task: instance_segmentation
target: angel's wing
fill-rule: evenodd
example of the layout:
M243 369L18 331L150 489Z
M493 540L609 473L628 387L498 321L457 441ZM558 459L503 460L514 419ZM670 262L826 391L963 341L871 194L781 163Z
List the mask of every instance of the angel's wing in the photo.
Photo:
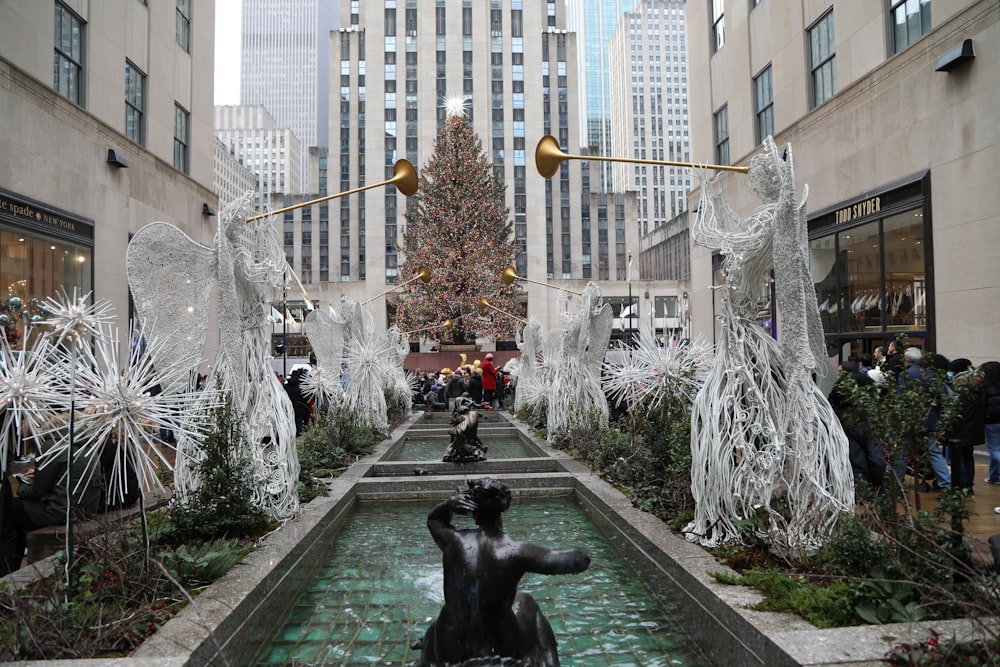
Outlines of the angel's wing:
M126 269L128 281L143 329L167 342L156 352L155 360L158 367L171 367L180 358L199 359L202 355L208 328L209 314L209 299L216 280L215 269L216 262L214 249L196 242L175 226L165 222L153 222L146 225L135 234L129 244L126 256ZM179 380L169 387L163 387L163 391L175 391L184 388Z
M307 315L304 324L305 332L316 355L317 365L338 377L342 369L344 342L344 336L343 327L337 323L331 315L322 310L314 310Z
M607 351L613 327L613 312L610 304L603 304L597 312L590 317L589 328L586 334L586 339L581 341L585 346L581 351L584 355L588 366L600 368L602 364Z

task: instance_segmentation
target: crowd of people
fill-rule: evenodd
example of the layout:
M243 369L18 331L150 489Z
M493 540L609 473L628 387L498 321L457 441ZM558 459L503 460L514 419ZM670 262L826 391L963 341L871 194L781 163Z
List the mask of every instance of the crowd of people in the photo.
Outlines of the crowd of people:
M493 353L487 353L483 361L460 366L454 370L446 367L438 371L424 371L417 369L414 374L418 383L413 403L425 405L427 410L436 411L454 411L457 399L467 394L480 409L498 409L502 406L505 394L509 388L510 378L506 370L496 368L493 363L494 357Z
M974 447L985 444L990 456L987 484L1000 484L1000 361L988 361L976 368L967 358L950 359L894 340L868 354L844 361L840 366L841 375L849 377L860 387L874 385L879 392L893 392L901 398L906 391L915 398L919 427L901 437L890 455L877 428L858 416L866 414L854 404L864 393L852 394L840 381L830 395L830 401L842 423L850 445L850 457L855 476L865 489L877 490L884 484L886 475L891 474L900 485L909 473L920 490L929 491L953 488L973 494L975 470Z

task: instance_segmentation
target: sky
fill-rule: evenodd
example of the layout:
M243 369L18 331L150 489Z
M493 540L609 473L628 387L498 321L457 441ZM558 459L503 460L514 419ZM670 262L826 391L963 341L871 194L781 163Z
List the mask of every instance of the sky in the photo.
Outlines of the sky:
M215 45L214 105L239 105L241 0L216 0Z

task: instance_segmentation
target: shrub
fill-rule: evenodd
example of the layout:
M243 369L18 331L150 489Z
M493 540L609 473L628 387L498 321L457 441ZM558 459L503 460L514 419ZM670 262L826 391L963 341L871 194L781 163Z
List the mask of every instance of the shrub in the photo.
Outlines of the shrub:
M74 551L73 588L68 592L64 576L65 554L61 552L55 556L61 561L54 575L15 591L5 584L0 585L0 660L110 658L129 654L186 604L186 599L163 571L146 559L146 541L133 529L109 529L78 540ZM252 549L253 545L241 545L235 540L220 540L208 543L179 544L163 541L177 532L164 525L164 513L153 513L154 557L164 563L177 583L184 588L204 586L223 575Z
M262 508L254 504L253 497L255 492L241 416L237 414L231 396L227 394L225 401L214 410L214 429L207 434L202 447L203 458L195 466L200 485L195 492L181 500L172 510L172 522L180 538L209 539L224 537L242 537L261 534L268 527L268 518Z

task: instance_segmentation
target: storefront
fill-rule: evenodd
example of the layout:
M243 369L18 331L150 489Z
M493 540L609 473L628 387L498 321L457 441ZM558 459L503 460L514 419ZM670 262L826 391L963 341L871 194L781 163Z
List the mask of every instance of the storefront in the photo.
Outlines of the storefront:
M39 305L62 289L72 297L75 288L81 296L93 290L94 222L90 220L0 188L0 312L0 329L10 343L18 343L23 335L25 318L41 317Z
M868 352L901 334L905 334L910 344L934 350L933 267L931 239L930 173L926 172L880 188L816 214L809 221L810 264L830 356L843 360Z

